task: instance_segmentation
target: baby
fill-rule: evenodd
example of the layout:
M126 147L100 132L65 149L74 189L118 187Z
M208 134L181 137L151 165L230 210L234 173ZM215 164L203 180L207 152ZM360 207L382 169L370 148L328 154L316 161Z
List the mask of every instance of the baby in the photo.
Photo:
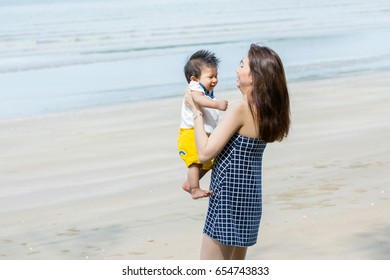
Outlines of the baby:
M225 100L216 100L214 96L214 89L218 82L218 64L220 60L211 51L201 50L194 53L189 59L184 68L185 76L189 84L187 90L191 91L193 99L199 105L204 108L203 114L205 131L209 134L214 130L218 122L219 116L219 110L225 111L229 103ZM178 148L180 157L183 159L188 169L187 176L187 181L183 184L182 188L191 194L192 198L196 199L209 196L212 192L201 189L198 181L212 168L213 162L201 163L198 158L195 141L194 128L194 119L200 116L194 115L191 108L185 104L183 99L181 114L181 121L178 140Z

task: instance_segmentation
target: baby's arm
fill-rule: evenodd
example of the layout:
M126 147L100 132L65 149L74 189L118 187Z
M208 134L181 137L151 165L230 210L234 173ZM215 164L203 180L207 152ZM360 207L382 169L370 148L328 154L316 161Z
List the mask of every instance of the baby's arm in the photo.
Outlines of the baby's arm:
M226 100L214 100L204 95L204 93L196 91L191 91L191 94L193 99L199 106L207 108L212 108L224 111L227 109L228 105L228 101Z

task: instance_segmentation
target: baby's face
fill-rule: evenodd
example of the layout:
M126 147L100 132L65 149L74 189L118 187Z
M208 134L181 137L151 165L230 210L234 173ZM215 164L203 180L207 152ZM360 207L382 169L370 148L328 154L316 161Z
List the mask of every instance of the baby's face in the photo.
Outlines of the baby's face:
M201 75L198 82L202 84L205 87L207 91L212 91L217 84L218 82L218 77L217 79L218 73L218 72L217 68L209 67L203 67L201 73Z

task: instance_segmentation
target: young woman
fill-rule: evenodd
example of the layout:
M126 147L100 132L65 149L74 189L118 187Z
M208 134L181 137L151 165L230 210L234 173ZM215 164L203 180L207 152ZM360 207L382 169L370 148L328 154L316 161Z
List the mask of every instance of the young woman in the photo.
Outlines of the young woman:
M236 104L230 106L226 112L224 118L208 138L204 130L202 108L192 98L191 94L186 94L186 102L193 110L196 145L200 162L206 162L215 157L210 186L211 195L205 224L200 259L245 259L247 248L255 244L257 239L262 211L262 155L267 143L283 140L288 134L290 123L290 111L289 98L283 65L277 53L268 47L252 44L247 54L240 63L236 71L237 75L237 86L242 94L242 100Z

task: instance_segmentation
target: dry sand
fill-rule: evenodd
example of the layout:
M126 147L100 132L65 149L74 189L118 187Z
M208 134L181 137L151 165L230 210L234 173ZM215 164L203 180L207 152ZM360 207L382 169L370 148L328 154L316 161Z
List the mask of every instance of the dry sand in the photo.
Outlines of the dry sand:
M207 207L207 199L193 201L180 187L186 176L186 170L176 151L177 128L179 123L181 98L177 98L28 119L0 122L0 259L198 259L203 223ZM263 213L258 244L248 250L247 259L390 259L390 206L389 202L390 132L390 72L353 75L326 80L289 83L293 125L288 141L268 145L263 160ZM232 102L240 98L239 90L231 92L218 92L218 98L227 98ZM201 183L207 189L210 173Z

